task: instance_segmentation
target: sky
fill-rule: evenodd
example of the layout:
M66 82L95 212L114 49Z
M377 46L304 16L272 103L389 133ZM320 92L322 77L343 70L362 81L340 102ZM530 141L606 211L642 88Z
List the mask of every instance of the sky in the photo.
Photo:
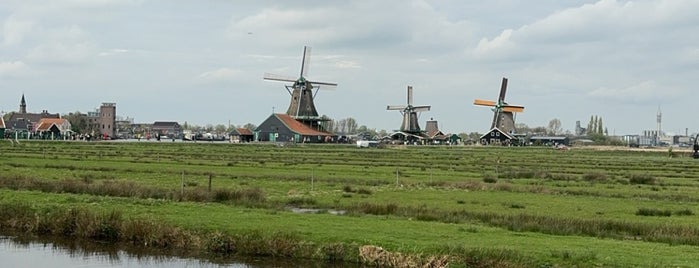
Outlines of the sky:
M656 114L661 110L663 131L680 134L699 132L696 84L699 68L699 0L622 1L612 0L465 1L461 0L312 1L136 0L0 0L0 112L17 111L23 93L30 112L48 111L62 114L91 111L104 102L116 103L118 116L134 118L135 122L171 121L199 125L262 123L272 112L285 112L291 99L283 83L262 80L266 72L292 77L299 76L304 45L312 48L308 80L339 83L336 88L320 89L314 101L318 112L336 120L353 117L359 125L391 131L399 128L402 118L398 111L387 111L385 106L406 104L406 86L414 87L414 105L431 105L431 110L420 115L421 127L430 119L437 120L443 133L488 132L493 112L487 107L473 106L474 98L496 100L503 76L509 79L506 102L526 107L515 119L531 127L546 126L553 119L560 119L563 129L573 131L577 120L585 127L591 116L600 116L610 135L639 134L642 130L656 129Z

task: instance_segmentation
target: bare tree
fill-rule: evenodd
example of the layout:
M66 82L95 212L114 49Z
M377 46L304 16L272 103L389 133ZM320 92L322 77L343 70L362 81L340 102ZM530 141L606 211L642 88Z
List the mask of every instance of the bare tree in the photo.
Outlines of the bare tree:
M358 125L355 119L351 117L350 117L346 119L347 133L350 134L356 134L357 127Z
M561 121L560 120L556 118L551 120L548 125L547 131L549 135L557 135L561 133L562 131L561 125Z

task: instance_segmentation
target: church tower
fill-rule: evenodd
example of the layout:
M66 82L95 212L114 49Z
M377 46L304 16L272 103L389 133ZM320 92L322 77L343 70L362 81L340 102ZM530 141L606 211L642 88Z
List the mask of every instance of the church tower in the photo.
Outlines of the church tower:
M26 114L27 112L26 107L26 103L24 94L23 93L21 100L19 112L21 114Z

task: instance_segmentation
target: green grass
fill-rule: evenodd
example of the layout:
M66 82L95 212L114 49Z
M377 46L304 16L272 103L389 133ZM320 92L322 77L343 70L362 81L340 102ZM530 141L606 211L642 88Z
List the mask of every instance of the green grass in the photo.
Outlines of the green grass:
M349 146L288 146L224 144L142 143L23 142L20 146L0 144L0 203L26 203L36 207L60 206L66 208L79 207L94 211L117 211L127 217L145 217L197 232L245 235L258 233L269 239L275 235L289 236L331 252L354 249L362 245L376 245L391 251L418 256L451 256L451 267L493 264L523 266L693 266L692 253L699 245L699 219L694 213L699 205L699 165L689 157L668 158L665 151L654 152L577 149L562 151L539 148L459 147L398 147L382 149L360 149ZM320 213L300 214L290 212L290 207L318 208ZM345 211L344 215L332 215L327 211ZM212 191L207 190L211 175Z

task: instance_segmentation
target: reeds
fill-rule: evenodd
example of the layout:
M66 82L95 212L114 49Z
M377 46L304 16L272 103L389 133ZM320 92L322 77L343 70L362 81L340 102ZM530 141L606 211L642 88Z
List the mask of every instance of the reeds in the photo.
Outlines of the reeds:
M13 176L3 176L0 180L0 187L16 190L32 190L50 193L63 193L86 194L104 196L163 199L182 201L231 203L252 206L262 206L266 200L266 194L259 188L235 189L215 189L211 191L204 187L187 187L185 191L177 189L166 189L158 187L141 185L130 181L106 180L94 181L90 179L78 179L44 180L27 177L19 175Z

